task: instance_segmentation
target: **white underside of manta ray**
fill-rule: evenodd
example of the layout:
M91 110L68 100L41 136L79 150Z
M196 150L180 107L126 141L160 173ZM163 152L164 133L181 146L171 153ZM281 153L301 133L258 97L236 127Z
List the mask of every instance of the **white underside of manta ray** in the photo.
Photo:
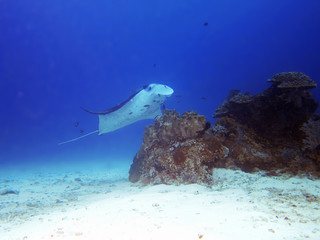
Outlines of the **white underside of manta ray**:
M89 133L73 139L63 142L59 143L59 145L75 141L81 138L85 137L94 133L98 133L100 135L106 133L111 132L138 121L146 119L154 119L158 116L162 116L162 107L165 100L173 94L174 90L166 85L158 84L150 84L145 86L140 90L133 94L128 99L112 108L105 111L97 112L91 111L84 109L86 111L90 113L95 114L99 116L99 129Z

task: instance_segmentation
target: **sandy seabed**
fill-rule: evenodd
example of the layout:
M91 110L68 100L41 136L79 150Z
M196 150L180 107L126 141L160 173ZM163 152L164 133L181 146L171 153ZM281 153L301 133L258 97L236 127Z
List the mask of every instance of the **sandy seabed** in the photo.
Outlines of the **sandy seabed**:
M213 240L242 240L286 239L290 240L313 239L320 239L320 181L301 177L267 177L262 173L250 174L239 171L220 169L214 170L214 186L208 187L194 184L175 186L166 185L144 186L133 184L126 180L128 176L126 168L113 169L85 170L33 173L16 175L2 174L0 178L0 240L76 239L105 240L140 240L144 239L153 240L163 239L186 240L208 239Z

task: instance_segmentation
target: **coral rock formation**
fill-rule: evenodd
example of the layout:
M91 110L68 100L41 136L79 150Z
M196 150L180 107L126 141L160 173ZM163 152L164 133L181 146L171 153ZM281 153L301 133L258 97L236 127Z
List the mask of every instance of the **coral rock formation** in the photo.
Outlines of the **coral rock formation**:
M145 184L156 184L165 183L169 184L190 183L202 183L211 181L211 172L213 165L214 158L220 159L227 155L228 150L223 148L217 140L218 147L214 148L208 145L203 136L205 132L210 126L206 121L205 117L192 112L186 112L180 117L176 111L172 111L166 110L162 116L155 121L154 125L147 127L144 135L142 147L135 157L129 173L129 180L133 182L140 181ZM213 141L209 144L214 145Z
M281 73L274 75L270 80L269 78L268 82L273 82L277 88L302 88L306 89L315 88L317 87L317 84L310 78L306 75L300 72L283 72L285 73Z
M320 177L320 116L315 114L318 104L308 89L316 87L316 83L302 73L278 73L268 81L273 84L262 93L252 96L248 93L242 95L239 90L232 90L224 103L218 107L214 116L217 120L212 128L204 117L194 112L187 112L181 115L174 111L167 111L151 126L147 127L144 135L142 147L136 155L131 166L128 179L133 182L139 181L145 184L157 184L164 183L168 184L197 183L212 184L212 168L224 168L241 169L247 172L263 170L270 174L288 173L293 174L306 174Z
M260 94L252 96L248 94L242 94L238 91L234 90L230 93L228 98L216 111L213 117L222 118L230 118L247 128L247 130L252 130L259 137L268 140L269 143L274 145L290 143L298 141L304 136L300 129L305 122L307 122L317 109L318 105L310 92L305 89L316 87L316 84L308 77L301 73L281 73L276 75L269 81L273 82L273 85Z

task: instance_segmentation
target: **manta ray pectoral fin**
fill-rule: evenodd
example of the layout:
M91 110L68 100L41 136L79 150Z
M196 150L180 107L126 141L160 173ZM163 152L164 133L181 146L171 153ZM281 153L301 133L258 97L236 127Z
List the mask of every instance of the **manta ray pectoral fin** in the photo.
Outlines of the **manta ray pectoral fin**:
M71 142L72 142L85 137L89 135L93 134L97 132L99 132L99 130L95 130L95 131L89 133L73 139L59 143L57 144L60 145L65 144Z

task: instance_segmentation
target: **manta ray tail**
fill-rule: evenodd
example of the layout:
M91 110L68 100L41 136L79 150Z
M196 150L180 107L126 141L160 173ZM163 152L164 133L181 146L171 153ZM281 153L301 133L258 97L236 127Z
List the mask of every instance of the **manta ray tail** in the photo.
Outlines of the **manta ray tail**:
M57 144L60 145L67 143L72 142L85 137L89 135L93 134L97 132L99 132L99 130L95 130L95 131L89 133L73 139L59 143Z

